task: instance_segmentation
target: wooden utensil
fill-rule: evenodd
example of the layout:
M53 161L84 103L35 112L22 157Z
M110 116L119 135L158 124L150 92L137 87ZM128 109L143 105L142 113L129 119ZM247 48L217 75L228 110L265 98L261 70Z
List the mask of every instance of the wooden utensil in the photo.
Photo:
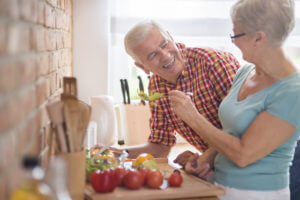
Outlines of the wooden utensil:
M55 127L60 151L65 152L69 151L68 150L65 136L65 132L63 128L64 119L64 115L63 110L64 110L64 106L63 102L59 101L51 104L47 105L47 110L49 117L51 121Z
M62 95L61 94L61 99L64 103L64 112L67 130L70 142L70 151L72 152L77 151L81 151L83 147L83 143L84 137L90 118L91 110L90 106L81 101L77 99L77 90L76 79L73 77L64 77L64 91Z

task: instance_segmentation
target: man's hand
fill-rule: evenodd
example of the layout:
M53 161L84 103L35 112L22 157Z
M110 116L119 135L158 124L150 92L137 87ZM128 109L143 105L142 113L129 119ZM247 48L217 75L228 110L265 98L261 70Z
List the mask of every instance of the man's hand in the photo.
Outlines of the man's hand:
M190 156L194 155L194 153L188 150L185 151L177 156L175 160L172 162L177 163L180 165L184 168L186 164L187 163Z
M189 159L185 166L185 171L188 173L192 174L201 178L206 179L213 174L213 172L211 164L205 159L203 157L196 153L197 154L191 155Z

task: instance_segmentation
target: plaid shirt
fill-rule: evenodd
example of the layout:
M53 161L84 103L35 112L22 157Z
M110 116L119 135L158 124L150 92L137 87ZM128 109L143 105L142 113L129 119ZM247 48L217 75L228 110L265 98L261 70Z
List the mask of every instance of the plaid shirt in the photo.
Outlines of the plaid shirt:
M168 91L173 90L179 90L185 92L193 92L191 99L200 113L217 128L222 128L218 116L218 108L220 103L230 90L235 74L239 67L239 63L231 54L224 52L211 49L195 48L187 48L182 44L177 44L178 47L185 61L185 67L181 75L176 84L169 83L157 75L153 75L150 80L149 89L152 93L157 92L168 94ZM151 114L150 123L151 133L148 140L150 142L173 146L176 142L175 132L179 133L184 138L192 145L201 151L205 151L208 147L207 143L183 121L177 117L171 107L169 98L165 94L165 97L156 100L155 104L150 104Z

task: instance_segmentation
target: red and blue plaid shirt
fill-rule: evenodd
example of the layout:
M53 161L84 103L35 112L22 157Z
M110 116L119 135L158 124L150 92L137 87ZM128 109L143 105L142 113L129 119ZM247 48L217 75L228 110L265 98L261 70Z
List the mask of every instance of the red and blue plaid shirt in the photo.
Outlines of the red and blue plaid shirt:
M150 80L149 89L152 93L157 92L165 94L163 98L156 100L155 104L150 104L151 114L150 123L151 133L148 140L150 142L173 146L176 142L175 131L179 134L191 144L201 151L205 151L208 147L207 143L183 121L176 116L170 105L170 101L167 94L171 90L179 90L185 92L193 92L191 99L200 113L217 128L222 128L218 116L218 108L221 102L230 90L235 74L239 67L239 63L231 54L213 49L193 48L187 48L182 44L177 44L178 47L185 61L185 67L181 75L176 84L169 83L157 75L153 75Z

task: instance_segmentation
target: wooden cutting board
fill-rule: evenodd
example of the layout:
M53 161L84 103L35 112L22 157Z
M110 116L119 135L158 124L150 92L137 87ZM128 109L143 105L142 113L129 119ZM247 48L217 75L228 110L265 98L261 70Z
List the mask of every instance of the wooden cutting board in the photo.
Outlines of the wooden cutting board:
M158 199L175 199L184 198L203 197L207 197L211 196L222 195L226 192L221 188L210 183L188 174L183 171L182 170L183 182L180 188L173 187L169 187L165 190L155 189L150 189L144 186L138 190L131 190L124 187L118 187L111 193L95 193L90 184L87 184L85 192L87 199L98 200L113 200L120 199L125 200ZM160 171L167 174L167 178L173 171L175 169L168 164L168 159L156 159L156 163L157 161Z

